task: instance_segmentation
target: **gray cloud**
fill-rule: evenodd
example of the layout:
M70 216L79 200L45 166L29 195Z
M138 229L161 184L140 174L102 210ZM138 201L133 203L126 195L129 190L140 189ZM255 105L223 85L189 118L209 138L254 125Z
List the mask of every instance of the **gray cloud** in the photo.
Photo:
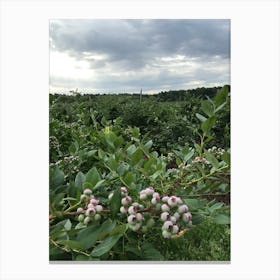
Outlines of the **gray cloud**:
M88 63L89 72L92 68L93 76L99 79L91 78L87 82L83 80L80 84L90 88L103 89L115 87L116 91L121 87L136 88L140 86L157 90L161 89L163 84L172 86L176 88L186 85L191 81L204 81L205 85L212 83L229 83L230 37L230 20L185 20L181 19L163 20L159 19L155 20L74 20L51 20L50 25L50 51L64 53L78 61L84 61ZM51 82L58 79L53 77L51 72Z

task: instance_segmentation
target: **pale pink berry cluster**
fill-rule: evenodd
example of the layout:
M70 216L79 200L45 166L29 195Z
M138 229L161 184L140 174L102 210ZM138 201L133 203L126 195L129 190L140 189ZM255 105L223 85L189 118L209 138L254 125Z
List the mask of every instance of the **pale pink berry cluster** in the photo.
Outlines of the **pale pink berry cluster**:
M120 209L121 214L127 217L127 222L131 230L146 232L150 228L155 225L155 219L163 222L162 231L163 238L169 238L173 235L178 233L181 230L192 225L192 216L186 204L184 204L181 198L176 196L165 196L161 197L159 193L154 191L154 188L151 186L139 192L139 202L133 202L132 198L125 192L121 201L122 205ZM150 214L154 214L154 217Z
M81 207L77 209L77 214L79 214L78 219L79 223L83 223L86 225L92 221L94 220L98 222L101 218L101 214L103 210L103 206L99 204L99 199L98 199L93 195L91 190L86 188L81 196L81 200L84 204L83 208Z
M202 157L195 157L195 159L191 161L194 163L200 163L208 165L210 165L210 163L206 158Z

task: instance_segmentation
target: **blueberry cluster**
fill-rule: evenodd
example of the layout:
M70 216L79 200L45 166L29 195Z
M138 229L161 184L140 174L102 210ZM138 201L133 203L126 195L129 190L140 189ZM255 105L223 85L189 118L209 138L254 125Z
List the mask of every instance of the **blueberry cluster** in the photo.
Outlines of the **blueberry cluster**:
M208 152L210 152L219 159L221 158L221 157L225 152L225 150L221 148L217 148L216 146L211 147L213 148L208 149Z
M122 215L127 217L127 222L131 230L146 232L155 224L155 218L163 222L162 231L163 238L169 238L173 235L178 233L181 230L192 225L192 216L186 204L183 204L182 198L175 196L165 196L161 197L159 193L154 191L154 188L151 186L139 192L139 202L133 202L132 198L128 196L126 188L124 186L122 193L123 197L121 202L122 204L120 211Z
M101 219L101 214L103 210L103 206L99 204L99 199L98 199L92 195L92 191L89 189L85 189L82 195L81 194L81 199L84 204L84 208L81 207L77 209L77 214L79 214L78 219L79 222L82 222L87 225L89 222L93 220L98 221Z
M210 162L205 159L207 158L201 157L195 157L195 159L191 161L194 163L200 163L208 165L210 165Z

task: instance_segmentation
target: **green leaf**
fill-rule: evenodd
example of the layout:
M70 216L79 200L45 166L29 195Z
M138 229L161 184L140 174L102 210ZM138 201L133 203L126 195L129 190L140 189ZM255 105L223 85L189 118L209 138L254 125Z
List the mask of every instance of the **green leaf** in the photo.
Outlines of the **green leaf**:
M189 199L184 199L185 202L188 207L189 207L190 211L197 210L201 208L205 205L205 200L197 199L187 198Z
M118 167L118 163L113 156L110 156L107 161L107 164L111 170L116 171Z
M99 257L108 252L118 241L122 235L123 234L120 234L116 235L110 236L103 240L99 245L95 247L91 253L92 256L95 257Z
M224 214L219 214L213 217L213 221L218 224L230 224L230 217Z
M196 117L202 122L206 121L207 118L206 118L200 114L198 113L196 113Z
M64 173L57 167L59 166L56 166L54 171L51 171L50 174L50 186L54 188L55 188L63 184L64 182Z
M98 239L100 232L101 228L99 224L95 224L90 226L80 231L77 236L76 241L78 241L81 245L83 249L88 249L94 246L94 245Z
M81 250L79 249L84 249L83 245L80 243L76 241L72 240L57 240L59 241L55 241L58 243L66 246L72 249L76 249Z
M143 151L142 153L141 149L138 148L131 156L131 163L133 166L137 164L143 157Z
M221 157L222 157L223 162L224 160L229 166L230 164L230 153L228 152L224 152Z
M207 100L203 100L201 103L201 108L204 113L210 117L212 117L214 114L214 108L211 102Z
M98 181L93 188L93 190L97 189L103 185L103 184L106 180L103 179L103 180Z
M133 144L131 145L127 148L127 152L130 157L137 149L135 145Z
M164 258L162 254L156 248L152 247L154 246L150 243L147 242L142 245L142 255L144 260L164 260Z
M148 150L152 147L153 143L153 142L154 141L150 140L143 146Z
M127 224L123 224L123 225L116 226L110 233L109 235L112 236L112 235L121 234L123 235L126 231L128 227L128 226Z
M110 204L110 208L112 216L115 217L119 212L121 205L121 201L122 197L121 195L120 188L119 188L115 190L112 197Z
M188 154L184 156L184 161L186 162L190 159L191 159L194 154L194 150L191 150Z
M86 179L85 175L81 172L77 172L79 173L77 174L75 180L75 184L82 192L83 187L83 183L84 183Z
M208 208L208 210L211 214L212 213L216 210L221 209L223 207L224 203L220 202L213 204L212 206Z
M206 158L216 170L217 169L219 168L219 163L217 159L216 159L214 155L213 155L207 151L205 151L205 156Z
M228 95L229 90L228 86L224 86L216 95L214 101L217 107L226 102Z
M123 179L125 183L129 186L131 186L131 185L134 181L134 176L132 172L127 172L124 177Z
M113 231L116 226L116 222L115 220L113 221L109 219L105 221L100 227L100 232L98 238L98 240L102 240Z
M99 174L96 168L97 167L94 167L90 169L86 175L86 182L90 183L93 186L95 186L100 180L101 179Z
M201 124L202 131L205 133L208 133L209 131L214 125L216 121L216 117L214 116L213 116L209 118Z

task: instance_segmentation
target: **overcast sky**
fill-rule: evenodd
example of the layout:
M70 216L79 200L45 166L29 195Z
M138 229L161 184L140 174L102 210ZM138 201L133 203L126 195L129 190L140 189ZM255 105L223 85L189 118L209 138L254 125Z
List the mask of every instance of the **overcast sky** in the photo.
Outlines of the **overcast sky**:
M84 93L138 93L142 87L144 93L156 93L163 90L218 86L230 83L230 20L181 20L177 19L167 20L152 19L148 20L136 20L104 19L98 20L72 19L50 20L50 92L66 93L77 88Z

